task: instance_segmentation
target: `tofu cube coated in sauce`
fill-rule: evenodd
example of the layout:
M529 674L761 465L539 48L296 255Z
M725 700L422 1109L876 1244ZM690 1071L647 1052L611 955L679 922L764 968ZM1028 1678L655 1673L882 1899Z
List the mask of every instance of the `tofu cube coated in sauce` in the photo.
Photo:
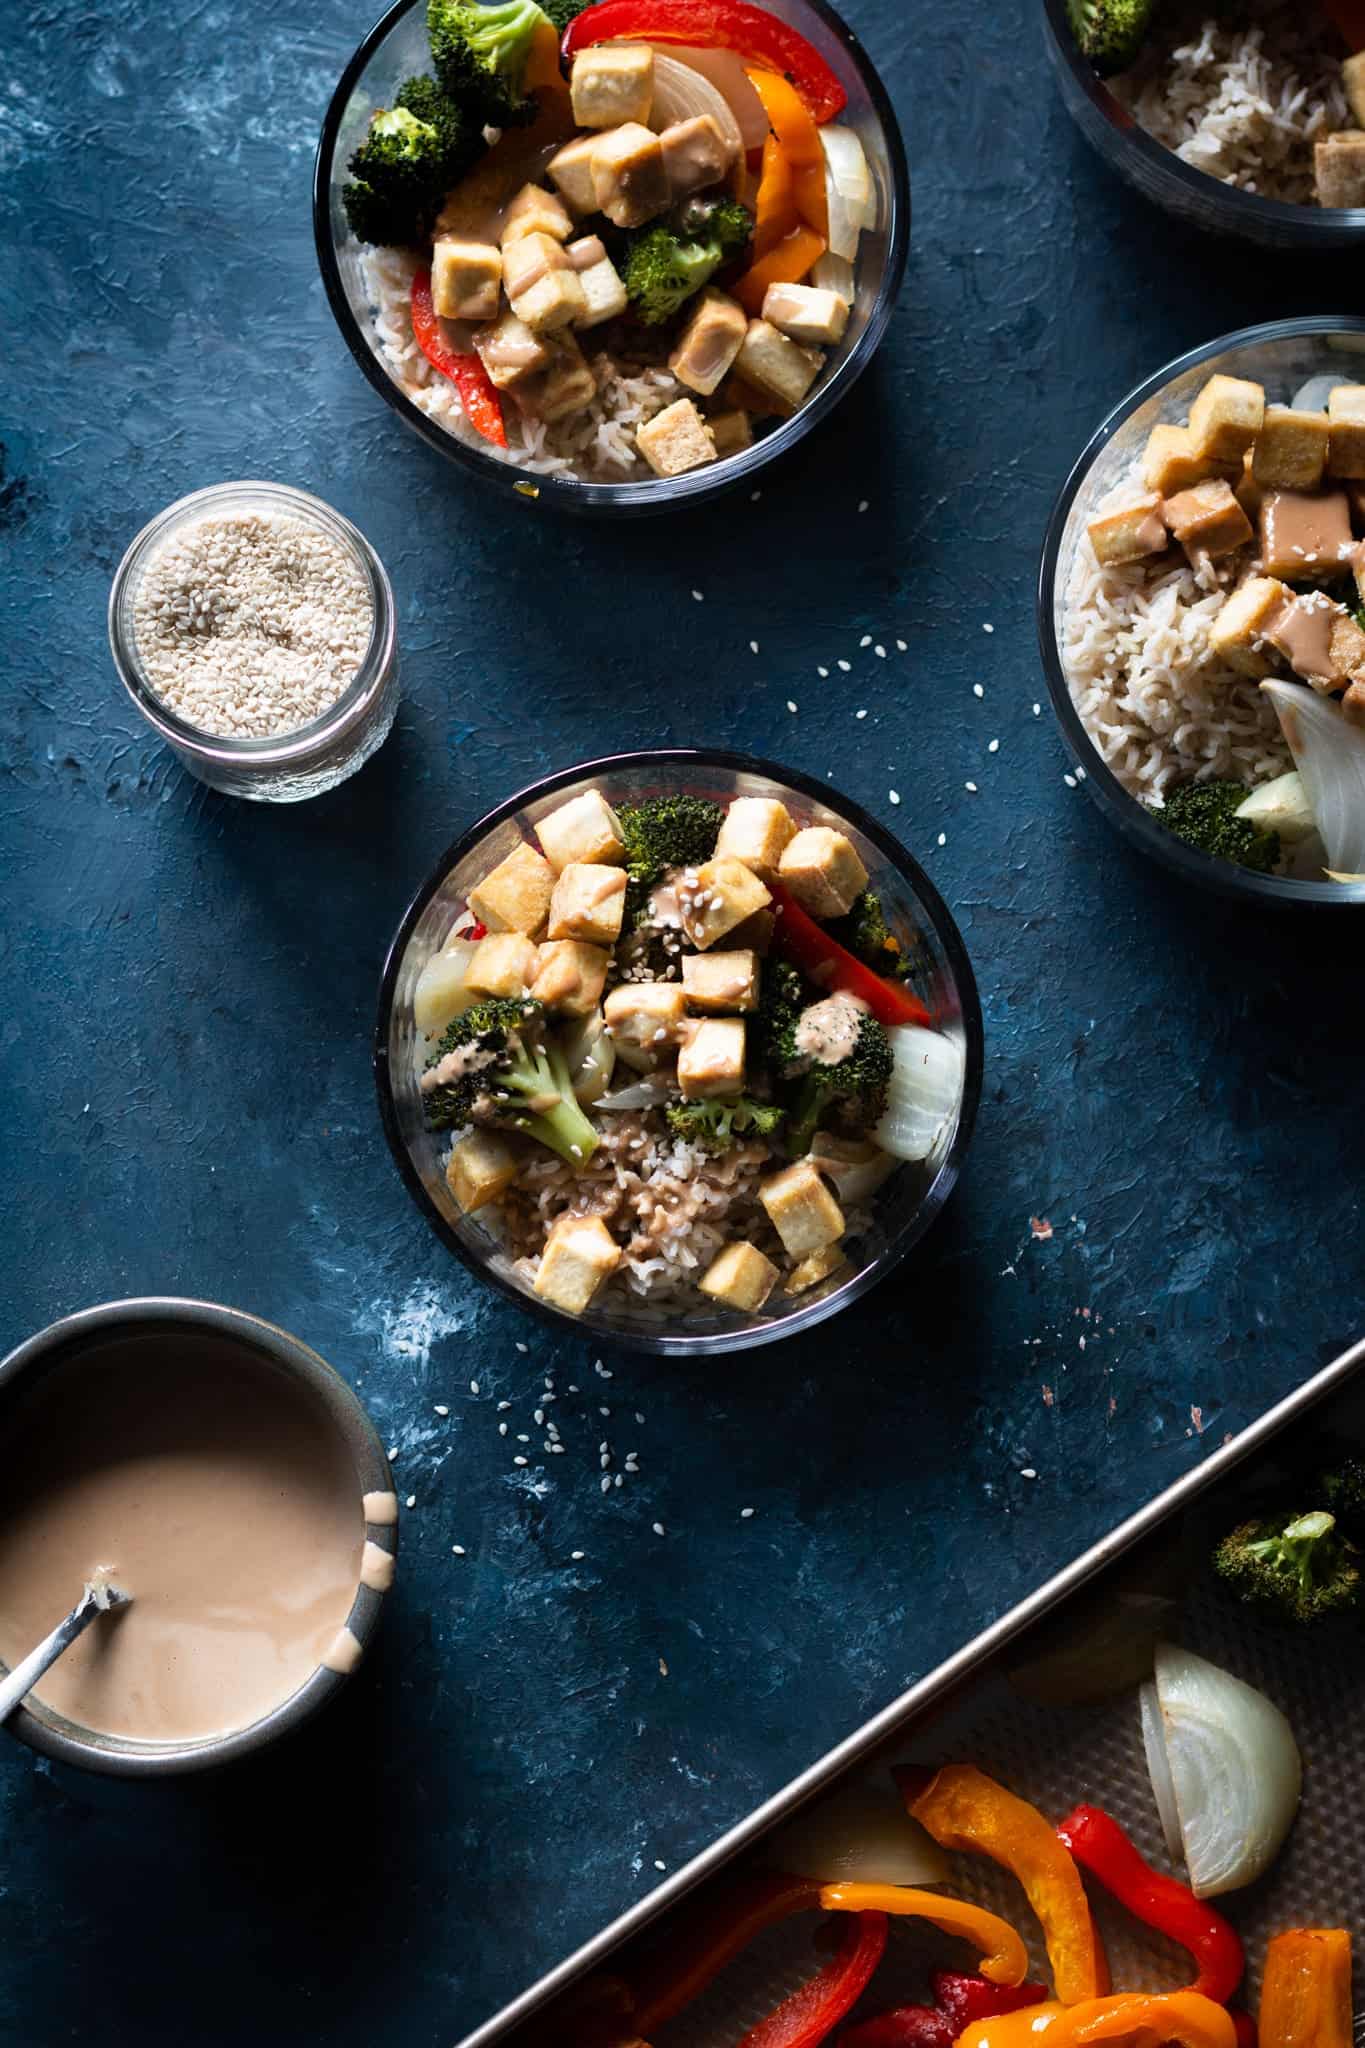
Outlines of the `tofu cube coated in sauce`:
M1315 143L1314 152L1315 183L1320 205L1330 208L1365 208L1365 130L1345 130L1329 135Z
M675 982L626 982L611 990L604 1005L604 1018L620 1059L637 1071L651 1072L670 1061L687 1032L686 997L682 985Z
M618 864L623 863L625 851L617 819L601 790L592 788L548 814L536 828L543 852L556 874L560 874L572 863L596 862Z
M1212 475L1223 475L1231 481L1241 474L1241 462L1217 464L1200 454L1193 435L1187 426L1160 424L1150 432L1144 451L1143 480L1147 490L1164 499Z
M782 854L779 871L780 880L814 918L829 919L845 915L868 884L868 873L858 853L845 834L827 827L808 827L794 835Z
M1120 566L1163 552L1169 544L1169 536L1163 516L1162 501L1154 491L1091 522L1087 530L1097 562L1103 567Z
M746 1313L754 1313L766 1303L780 1276L778 1268L752 1244L742 1241L725 1246L698 1283L700 1291L725 1304Z
M636 430L636 446L658 476L667 477L678 475L716 460L716 449L704 420L692 400L682 398L663 410Z
M823 354L795 343L764 319L756 319L750 322L736 360L736 369L743 380L792 407L800 406L823 366Z
M1315 495L1273 490L1263 500L1260 522L1260 551L1264 573L1295 582L1335 576L1351 563L1355 548L1348 497L1343 490Z
M750 948L685 955L682 960L682 990L690 1009L708 1014L747 1013L757 1010L759 997L758 955Z
M1350 662L1355 659L1357 667L1365 639L1346 610L1321 591L1302 593L1291 593L1266 623L1265 636L1300 677L1323 690L1339 687L1350 678Z
M576 138L558 151L550 160L546 168L549 175L573 212L579 215L589 214L597 210L597 205L592 165L598 138L594 133Z
M1342 82L1352 114L1358 127L1365 130L1365 50L1348 57L1342 64Z
M762 318L799 343L810 345L833 345L841 339L847 326L849 306L836 292L798 283L774 283L768 287L762 305Z
M557 940L541 945L537 976L530 990L531 996L548 1008L561 1010L570 1015L587 1015L597 1008L601 999L611 955L604 948L583 941Z
M787 1275L783 1290L789 1295L800 1294L819 1284L847 1263L847 1257L841 1245L835 1243L802 1259Z
M504 269L502 253L491 244L440 237L434 242L431 270L433 308L441 318L478 322L496 320L499 310Z
M480 329L473 336L474 346L492 383L499 390L511 389L539 374L549 365L550 354L546 344L508 308L494 324Z
M467 987L482 995L505 997L520 997L535 978L539 961L538 947L521 932L513 932L492 933L477 943L466 977Z
M493 932L516 931L533 937L545 923L554 884L554 874L547 861L524 841L469 893L468 905L475 918Z
M667 208L671 200L659 138L640 123L628 122L598 137L593 148L591 162L595 209L602 212L618 227L630 228L642 225Z
M600 863L573 863L565 867L556 881L550 905L548 935L551 940L574 939L611 947L620 935L627 882L625 869Z
M599 1216L562 1216L549 1231L534 1283L535 1293L571 1314L583 1314L620 1264L622 1253Z
M655 73L654 51L647 43L612 43L581 50L573 60L570 83L573 118L578 127L604 131L624 123L648 123L652 111Z
M1265 409L1265 388L1256 382L1217 374L1206 383L1192 406L1189 418L1189 431L1199 456L1219 462L1240 463L1247 449L1253 445L1262 428Z
M695 880L689 870L679 882L677 890L682 926L689 941L699 952L708 950L755 912L771 903L770 891L748 866L719 852L695 870Z
M659 136L664 173L671 199L676 201L718 184L725 178L733 161L733 151L714 119L708 115L701 115L664 127Z
M1209 479L1164 502L1162 516L1191 561L1197 565L1199 556L1214 558L1230 553L1252 541L1254 535L1251 523L1227 481Z
M586 310L576 324L581 328L589 328L620 316L627 308L628 298L624 284L599 237L591 236L570 244L568 250L570 259L578 273L584 295Z
M796 833L796 826L784 804L777 799L740 797L731 803L722 822L716 844L716 853L742 862L766 882L777 877L783 851Z
M668 360L668 366L678 380L700 395L711 396L728 373L743 343L748 323L747 316L738 303L719 291L705 289Z
M1365 479L1365 385L1338 386L1329 395L1328 411L1329 437L1328 472L1333 477L1347 479Z
M742 410L733 409L723 412L710 414L707 423L718 458L722 459L752 446L753 438L749 415Z
M518 1158L506 1141L491 1131L476 1128L457 1141L450 1154L445 1171L447 1186L463 1214L472 1214L507 1191L516 1178L519 1167Z
M1359 728L1365 728L1365 682L1353 682L1341 698L1341 708L1343 716L1348 723Z
M597 389L596 378L573 334L567 328L546 336L548 359L546 367L539 379L519 387L514 395L534 415L550 423L582 410L593 401Z
M1316 490L1322 482L1328 460L1330 428L1327 414L1298 411L1286 406L1271 405L1266 408L1264 424L1253 451L1252 474L1263 489L1278 488L1308 491Z
M1354 682L1365 681L1365 633L1351 614L1342 607L1342 615L1334 621L1330 651L1334 676L1347 676Z
M745 1075L746 1030L742 1021L736 1018L708 1018L696 1025L678 1056L678 1081L685 1100L699 1100L738 1095L743 1090Z
M509 243L528 233L543 233L558 241L566 242L573 233L573 221L561 199L544 187L528 183L522 187L509 204L504 215L501 236L503 250Z
M532 231L507 244L503 253L505 287L513 313L538 335L553 331L569 324L585 311L585 301L578 273L573 268L562 244L545 233Z
M1209 636L1211 648L1232 668L1249 677L1260 679L1270 674L1275 666L1265 639L1266 626L1292 594L1287 585L1275 578L1258 576L1250 579L1229 596L1214 620Z
M799 1260L825 1250L843 1236L845 1228L844 1214L814 1165L808 1160L801 1160L759 1184L759 1197L788 1254Z

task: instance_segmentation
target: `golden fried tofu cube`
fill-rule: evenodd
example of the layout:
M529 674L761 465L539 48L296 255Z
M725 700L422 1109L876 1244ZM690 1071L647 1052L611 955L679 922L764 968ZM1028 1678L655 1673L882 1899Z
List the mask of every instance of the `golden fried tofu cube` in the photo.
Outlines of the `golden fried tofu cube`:
M578 127L605 131L624 123L647 124L652 110L655 76L655 55L649 44L624 42L599 45L580 51L573 60L570 83L573 118Z
M758 956L752 949L742 949L685 955L682 960L682 989L692 1010L713 1014L746 1013L757 1010L759 995Z
M536 385L525 387L525 403L528 410L549 424L586 408L597 394L596 378L573 334L565 328L547 336L548 364Z
M790 339L767 321L761 318L750 321L734 366L741 379L765 393L770 393L786 405L796 407L803 401L823 366L824 358L821 351L806 348Z
M601 790L593 788L572 799L545 817L536 828L542 850L557 876L573 863L595 863L620 864L624 861L625 849L617 819Z
M542 944L537 975L530 989L531 996L548 1008L560 1010L570 1015L588 1015L597 1007L601 999L611 955L603 948L587 942L572 940L557 940Z
M1356 727L1365 728L1365 682L1353 682L1345 692L1341 700L1341 710L1346 722Z
M1163 502L1154 491L1090 522L1087 529L1097 562L1102 566L1121 566L1164 551L1170 542L1163 516Z
M1266 637L1299 676L1323 689L1338 687L1348 679L1348 670L1337 661L1338 627L1355 628L1348 612L1320 590L1304 593L1290 593L1265 626ZM1341 641L1343 656L1352 652L1352 642Z
M529 183L522 187L508 205L503 218L501 240L504 251L508 243L528 233L543 233L560 242L567 242L573 231L573 221L561 199L544 187Z
M698 951L706 951L755 912L771 902L770 891L746 864L718 852L694 872L686 871L678 884L677 892L683 928L688 939Z
M686 1034L687 1017L685 991L679 982L624 982L612 990L605 1001L604 1016L611 1039L624 1062L638 1071L650 1072L670 1059Z
M680 200L723 181L733 160L733 151L715 120L707 113L665 126L659 136L665 178L673 201Z
M749 415L738 408L711 414L707 422L718 459L722 459L752 446L753 438Z
M625 122L598 137L591 159L595 209L604 213L617 227L630 228L641 225L666 209L671 198L659 137L639 122Z
M1329 395L1327 418L1329 429L1328 473L1335 478L1365 479L1365 385L1343 385L1335 388Z
M511 389L545 370L550 360L549 348L509 308L505 308L496 322L475 332L473 342L490 380L498 390Z
M1314 495L1272 490L1262 502L1260 525L1260 551L1264 573L1296 582L1341 574L1351 563L1355 550L1346 491L1331 491Z
M790 1295L801 1293L819 1284L847 1263L847 1257L842 1245L835 1243L802 1259L787 1275L783 1290Z
M627 883L625 868L599 863L572 862L562 870L555 883L549 913L548 934L549 940L576 939L596 945L613 946L620 935Z
M551 158L546 169L574 214L588 215L597 209L592 170L592 161L598 138L595 133L578 137L562 148Z
M1163 515L1171 531L1193 562L1202 554L1214 558L1230 553L1252 541L1254 533L1250 522L1228 483L1221 479L1209 479L1164 502Z
M722 292L706 289L701 295L668 360L668 366L678 380L697 393L708 396L714 393L734 362L746 334L748 322L743 308Z
M1361 51L1344 60L1342 66L1342 82L1351 111L1358 127L1365 129L1365 51Z
M583 1314L620 1264L622 1253L600 1217L568 1215L558 1219L548 1234L534 1283L534 1290L541 1297L572 1314Z
M754 1246L745 1240L725 1246L698 1283L700 1291L728 1306L747 1313L754 1313L763 1307L780 1277L778 1268Z
M579 275L587 310L577 323L580 328L590 328L620 316L627 309L628 297L623 281L598 237L587 237L569 245L569 255ZM598 252L592 261L580 261L592 247Z
M682 399L665 408L636 430L636 446L658 476L674 476L716 460L716 450L705 422L692 400Z
M842 1211L812 1161L804 1158L759 1184L759 1198L790 1256L798 1260L822 1251L842 1237L846 1226Z
M1214 474L1226 474L1230 479L1240 473L1241 464L1216 464L1200 453L1189 428L1171 424L1160 424L1152 429L1145 447L1143 462L1143 480L1147 490L1164 499Z
M1216 374L1206 383L1191 408L1188 427L1198 455L1215 461L1238 463L1262 430L1265 408L1264 388L1257 382Z
M868 873L855 848L844 834L827 826L808 827L795 834L783 852L779 870L780 880L814 918L827 919L845 915L868 883Z
M532 937L545 922L554 885L554 874L548 862L530 845L523 841L469 893L468 904L475 918L492 932L517 931Z
M516 1179L518 1168L517 1156L505 1140L491 1131L476 1127L459 1139L453 1147L446 1165L446 1181L451 1194L463 1213L470 1214L501 1197Z
M1365 208L1365 132L1353 129L1333 133L1317 141L1314 147L1315 186L1320 205L1330 208Z
M1229 596L1214 620L1209 635L1211 649L1231 667L1244 675L1259 679L1270 674L1274 664L1266 648L1265 633L1269 622L1292 593L1284 583L1275 578L1258 576L1250 579Z
M561 243L545 233L532 231L507 244L503 253L505 287L513 313L538 335L558 330L580 316L586 307L579 274L574 270Z
M840 340L846 328L850 310L847 302L833 290L797 283L774 283L767 288L762 306L762 318L798 343L816 346L832 346Z
M1342 608L1341 615L1334 619L1330 646L1331 672L1336 677L1345 676L1354 681L1365 681L1365 633L1348 611Z
M537 946L521 932L491 933L477 944L466 975L467 987L479 994L503 997L520 997L536 977L539 957Z
M735 1096L743 1090L745 1074L746 1027L739 1018L707 1018L696 1024L678 1056L678 1081L684 1099L697 1100Z
M431 269L432 302L435 312L442 318L480 322L496 320L499 310L504 270L502 254L493 244L443 237L434 242Z
M742 862L766 882L777 877L783 851L796 833L796 826L784 804L774 798L740 797L732 801L726 813L717 838L716 853Z
M1254 447L1252 467L1254 477L1262 487L1313 491L1321 484L1329 453L1329 419L1325 413L1301 411L1281 405L1269 405L1266 409L1263 427Z

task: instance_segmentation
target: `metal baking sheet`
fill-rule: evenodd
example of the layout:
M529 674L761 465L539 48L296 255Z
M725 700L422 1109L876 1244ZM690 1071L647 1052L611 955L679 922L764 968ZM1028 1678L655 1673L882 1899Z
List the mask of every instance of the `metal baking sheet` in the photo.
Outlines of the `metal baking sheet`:
M1154 1587L1170 1593L1172 1632L1176 1632L1175 1596L1188 1580L1183 1558L1203 1551L1207 1530L1304 1452L1365 1445L1365 1344L1362 1340L889 1706L458 2045L463 2048L519 2043L534 2015L536 2041L574 2046L571 2026L555 2035L554 2001L593 1969L622 1966L618 1951L649 1927L651 1942L667 1932L664 1916L734 1859L761 1852L762 1837L809 1802L855 1780L878 1778L900 1760L929 1764L954 1758L974 1761L1055 1816L1088 1798L1114 1812L1149 1856L1162 1861L1161 1841L1142 1751L1135 1684L1093 1706L1042 1704L1029 1669L1046 1649L1082 1642L1093 1614L1113 1614L1116 1602L1140 1583L1133 1627L1142 1626ZM1302 1638L1263 1626L1245 1612L1196 1597L1178 1611L1178 1639L1258 1685L1290 1715L1305 1761L1304 1803L1290 1841L1266 1880L1223 1903L1248 1941L1250 1996L1266 1938L1287 1924L1365 1925L1365 1728L1355 1707L1365 1678L1365 1639L1346 1628L1314 1636L1315 1655L1302 1655ZM735 2040L811 1969L810 1922L799 1920L771 1930L656 2038L653 2048L731 2048ZM1187 1980L1186 1958L1096 1899L1117 1986L1165 1988ZM924 1994L924 1965L945 1960L943 1938L894 1924L887 1956L867 1997L868 2010ZM1032 1922L1012 1879L982 1858L951 1858L954 1889L1013 1919L1027 1936Z

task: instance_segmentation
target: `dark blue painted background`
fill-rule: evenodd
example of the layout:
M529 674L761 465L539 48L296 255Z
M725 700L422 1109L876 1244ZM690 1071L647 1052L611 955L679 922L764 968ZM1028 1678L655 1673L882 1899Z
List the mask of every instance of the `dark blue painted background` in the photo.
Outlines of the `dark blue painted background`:
M0 2038L22 2044L437 2048L468 2028L903 1686L1200 1454L1360 1333L1363 971L1358 930L1256 917L1182 897L1124 851L1065 772L1035 658L1030 580L1052 494L1095 421L1140 377L1184 347L1267 314L1361 309L1342 258L1273 262L1167 230L1085 155L1054 98L1026 0L849 0L909 129L916 226L906 291L881 358L848 405L750 500L638 529L551 523L491 504L399 426L358 374L331 323L311 253L308 182L319 119L371 5L39 3L9 12L0 100L4 681L0 701L4 1275L0 1349L72 1307L136 1291L193 1291L260 1310L311 1340L356 1381L399 1455L405 1563L380 1655L312 1739L219 1781L125 1787L0 1754ZM573 758L654 741L747 747L836 780L924 857L965 928L987 1007L989 1079L966 1185L929 1243L874 1300L807 1341L692 1370L591 1354L484 1296L426 1235L383 1150L367 1048L378 964L407 896L453 833L516 784ZM230 475L275 477L319 491L365 527L398 591L407 696L393 740L357 781L313 805L279 811L224 802L185 778L129 711L105 651L104 601L124 543L165 501ZM530 1411L549 1371L568 1455L542 1462ZM605 1437L641 1474L604 1500L596 1447Z

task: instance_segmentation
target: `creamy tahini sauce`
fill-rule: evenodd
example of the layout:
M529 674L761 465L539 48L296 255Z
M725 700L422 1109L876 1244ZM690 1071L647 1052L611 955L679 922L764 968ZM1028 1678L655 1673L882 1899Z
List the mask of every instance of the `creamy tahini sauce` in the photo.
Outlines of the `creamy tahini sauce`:
M39 1684L35 1696L45 1705L93 1731L154 1741L199 1739L248 1726L283 1702L335 1653L360 1580L366 1526L352 1460L319 1411L279 1374L221 1343L168 1354L131 1340L60 1368L5 1414L7 1500L0 1532L0 1657L10 1668L70 1609L99 1565L135 1595L131 1607L89 1628Z
M800 1016L794 1034L795 1047L800 1056L827 1065L835 1065L849 1057L855 1049L867 1005L858 998L840 991L807 1008Z
M1330 678L1336 669L1331 650L1336 623L1343 616L1342 609L1322 593L1308 593L1282 602L1265 626L1265 636L1285 657L1297 673L1306 677Z

